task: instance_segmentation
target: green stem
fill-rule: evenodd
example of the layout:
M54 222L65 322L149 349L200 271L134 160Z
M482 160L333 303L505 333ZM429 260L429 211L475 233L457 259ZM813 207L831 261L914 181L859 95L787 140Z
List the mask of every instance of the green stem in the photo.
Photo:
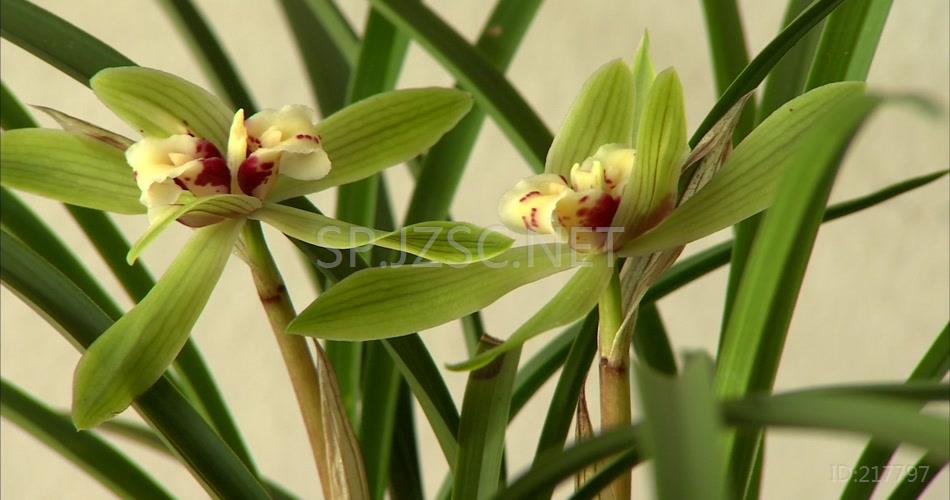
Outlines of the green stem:
M325 439L324 424L320 407L320 394L317 370L304 337L286 334L286 327L296 315L282 278L264 240L260 224L255 221L247 221L243 235L246 252L260 299L269 321L292 383L311 446L325 496L330 497L330 472L326 466L326 455L324 451L328 444ZM316 348L321 349L317 343Z
M623 320L623 316L619 275L615 273L608 287L604 292L599 303L599 334L600 356L599 368L600 380L601 432L607 431L613 428L630 426L631 421L629 363L630 359L628 342L622 342L622 347L617 347L616 336ZM616 478L604 491L605 497L618 500L631 498L631 475L629 471Z

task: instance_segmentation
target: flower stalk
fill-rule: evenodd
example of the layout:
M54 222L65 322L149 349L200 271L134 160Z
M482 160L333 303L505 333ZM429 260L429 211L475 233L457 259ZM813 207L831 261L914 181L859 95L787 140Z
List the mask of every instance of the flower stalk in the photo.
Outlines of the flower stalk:
M624 319L619 274L615 272L608 286L602 294L599 304L599 364L600 386L601 432L616 427L629 426L631 422L631 396L629 372L630 354L628 341L620 343L623 348L613 348L618 344L616 336L622 335L621 326ZM631 495L631 473L627 471L607 486L602 494L602 498L622 500L629 499Z
M244 249L262 305L266 313L292 383L313 453L324 496L328 498L367 498L369 494L362 459L355 435L346 417L332 369L320 369L320 364L326 366L327 362L320 343L314 342L318 359L315 363L304 337L286 334L286 327L296 315L282 278L266 245L259 222L249 220L243 231Z

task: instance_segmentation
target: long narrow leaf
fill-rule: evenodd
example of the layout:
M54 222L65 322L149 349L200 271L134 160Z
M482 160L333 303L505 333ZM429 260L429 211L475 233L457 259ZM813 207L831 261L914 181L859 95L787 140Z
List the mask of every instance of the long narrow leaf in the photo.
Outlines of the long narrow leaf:
M161 4L169 14L194 48L191 52L199 57L209 76L223 94L227 96L233 107L244 109L247 115L252 114L256 108L250 95L236 69L208 23L197 7L191 0L161 0Z
M131 498L168 499L173 498L158 483L117 450L94 434L75 430L68 418L57 414L4 379L0 381L0 414L65 457L118 496Z
M89 34L45 10L25 0L5 0L3 6L3 15L0 21L0 34L4 38L32 53L81 83L87 86L92 76L102 69L111 67L135 65L131 60Z
M267 498L267 493L242 462L204 419L166 379L160 379L137 399L135 405L149 423L159 431L205 487L218 496L245 496L255 498ZM0 277L7 287L34 308L43 312L45 318L78 348L86 348L112 325L112 320L62 274L5 230L0 230Z
M702 353L686 356L682 376L672 379L640 365L637 378L643 408L645 423L643 429L644 445L653 457L658 499L703 498L711 500L727 498L721 451L721 426L712 387L712 361Z
M811 250L840 161L848 142L875 104L875 100L859 96L841 100L844 104L834 116L830 116L801 142L799 152L791 156L793 162L800 162L801 167L789 169L773 206L767 215L752 251L725 333L717 367L717 392L724 397L739 397L756 390L769 391L776 375L788 326ZM754 432L728 436L726 448L736 490L745 492L749 479L756 438Z
M933 343L920 360L908 379L908 383L927 380L936 381L943 379L950 368L950 323L937 336ZM872 441L865 446L852 471L875 470L885 468L896 450L894 446ZM857 500L870 498L878 484L861 481L859 476L855 474L850 480L842 493L841 500Z
M816 51L814 61L806 85L806 90L829 83L839 81L862 81L866 79L893 0L848 0L828 18Z
M490 364L470 373L464 396L458 437L459 451L454 478L454 499L473 500L488 498L498 490L504 452L505 436L510 410L512 388L520 356L520 349L513 349L494 359ZM481 352L496 346L501 342L491 338L481 340Z
M695 146L702 138L736 102L749 92L753 90L763 81L770 71L792 47L816 25L831 13L843 0L817 0L791 23L762 50L736 78L725 91L694 133L690 141L690 146Z
M426 6L411 0L373 0L372 5L399 27L408 33L444 65L462 85L467 90L471 92L480 106L495 120L529 164L539 172L552 140L551 134L537 115L496 67Z

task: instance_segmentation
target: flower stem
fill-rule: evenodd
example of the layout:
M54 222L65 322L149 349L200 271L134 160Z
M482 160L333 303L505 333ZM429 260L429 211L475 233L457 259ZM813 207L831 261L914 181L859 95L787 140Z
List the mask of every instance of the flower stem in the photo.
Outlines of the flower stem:
M613 349L614 339L620 328L623 318L619 277L615 272L608 287L604 292L599 302L600 375L601 432L619 426L629 426L631 422L629 363L629 347ZM627 471L607 486L601 494L601 498L616 500L625 500L631 497L631 473Z
M325 497L333 498L334 472L328 462L328 438L332 439L330 431L326 427L337 423L324 422L324 410L321 405L321 398L327 399L321 392L320 376L304 337L286 334L286 327L296 315L282 278L266 245L260 225L257 221L248 221L243 234L246 254L260 299L268 318L292 383L293 388L304 422ZM320 344L314 341L317 355L326 362ZM324 376L332 376L332 370L325 370ZM353 432L350 428L343 431L353 437ZM345 426L350 426L344 417Z

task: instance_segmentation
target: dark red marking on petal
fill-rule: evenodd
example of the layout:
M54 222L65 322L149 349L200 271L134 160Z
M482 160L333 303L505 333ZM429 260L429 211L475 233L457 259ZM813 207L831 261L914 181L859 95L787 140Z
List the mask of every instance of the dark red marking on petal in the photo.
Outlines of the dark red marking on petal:
M176 185L185 190L189 190L187 186L182 180L178 178L173 179Z
M230 172L224 160L219 158L206 158L202 160L202 170L195 179L195 184L199 186L211 185L216 186L230 186L231 181Z
M604 227L609 227L621 201L607 194L604 194L598 199L587 209L578 210L577 214L580 219L578 225L591 228ZM585 213L580 213L585 210Z
M531 191L523 196L523 197L519 199L519 202L524 202L530 198L534 196L542 195L540 191Z
M589 195L584 195L579 199L579 203L584 203L589 199Z
M527 230L532 230L532 228L527 217L528 216L522 216L522 220L523 224Z
M274 162L267 162L262 164L261 163L260 168L263 170L272 170L274 166Z
M260 164L257 157L251 156L246 159L240 166L238 170L237 178L239 186L244 193L248 195L253 195L254 190L264 184L272 174L273 170L264 170Z
M196 147L196 156L201 158L216 157L221 157L221 154L215 145L209 141L204 139L198 139Z

